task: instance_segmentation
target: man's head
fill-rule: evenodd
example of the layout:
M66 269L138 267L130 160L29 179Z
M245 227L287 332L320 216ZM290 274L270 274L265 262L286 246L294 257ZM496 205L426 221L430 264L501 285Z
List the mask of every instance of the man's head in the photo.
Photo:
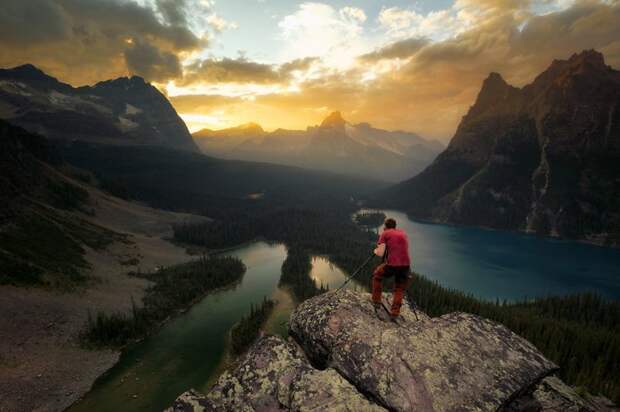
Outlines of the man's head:
M392 229L396 228L396 223L395 219L391 218L387 218L384 222L384 225L386 229Z

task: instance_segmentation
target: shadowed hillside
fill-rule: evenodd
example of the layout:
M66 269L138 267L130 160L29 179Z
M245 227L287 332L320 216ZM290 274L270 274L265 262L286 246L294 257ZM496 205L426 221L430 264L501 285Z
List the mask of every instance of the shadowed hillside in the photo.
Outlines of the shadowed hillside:
M600 244L618 245L620 241L620 184L617 178L620 172L620 73L605 64L602 55L595 51L585 51L566 60L556 60L530 84L520 89L508 85L499 74L493 73L486 79L475 103L464 117L447 149L422 173L383 192L375 203L396 207L411 213L414 217L436 221L489 227L585 240Z

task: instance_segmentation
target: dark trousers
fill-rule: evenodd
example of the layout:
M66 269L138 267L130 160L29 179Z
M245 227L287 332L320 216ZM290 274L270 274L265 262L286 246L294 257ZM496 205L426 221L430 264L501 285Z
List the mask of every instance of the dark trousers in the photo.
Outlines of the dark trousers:
M382 287L382 282L383 278L395 277L395 283L393 295L393 301L391 307L391 316L399 316L405 289L407 284L410 268L409 266L390 266L382 262L374 271L372 279L372 301L376 303L381 303Z

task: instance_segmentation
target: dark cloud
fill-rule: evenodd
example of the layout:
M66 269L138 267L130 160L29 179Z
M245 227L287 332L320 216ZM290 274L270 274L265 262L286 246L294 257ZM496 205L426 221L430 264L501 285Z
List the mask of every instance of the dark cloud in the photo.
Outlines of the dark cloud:
M45 0L33 0L25 1L3 0L0 10L0 43L6 47L13 45L17 47L27 46L34 43L55 41L68 37L70 33L67 17L62 6L51 1Z
M233 59L229 58L217 59L213 58L209 58L191 65L186 68L186 75L183 81L184 85L197 82L214 83L276 83L281 81L280 75L273 65L253 62L244 58Z
M186 73L181 85L187 85L193 83L245 83L268 84L284 83L289 81L293 72L298 71L305 71L315 62L319 60L318 58L310 57L298 59L279 65L265 64L251 61L242 56L236 59L227 58L219 59L211 58L200 61L186 67Z
M188 28L185 1L158 0L154 9L129 1L119 0L3 0L0 9L0 65L5 67L26 63L33 63L57 77L75 84L93 83L100 80L134 73L144 75L149 80L163 80L180 75L180 71L176 69L173 55L198 49L206 45L206 40L198 37ZM155 66L146 67L149 62Z
M307 57L293 60L289 62L282 64L279 68L279 72L285 74L289 74L295 71L304 71L310 68L311 65L320 60L318 57Z
M395 59L397 58L402 59L410 57L420 50L423 47L429 43L428 39L420 38L411 38L399 41L390 44L372 52L360 56L359 59L363 62L375 62L386 59Z
M137 41L129 48L125 52L126 63L129 70L132 73L153 81L163 81L182 76L182 67L176 54L162 50L148 43Z
M593 48L604 53L607 64L620 69L620 4L595 1L579 1L568 9L531 18L522 2L488 0L480 4L487 9L476 15L476 24L457 36L446 40L419 45L412 41L396 42L361 58L354 68L345 72L326 70L321 75L296 85L298 91L256 96L254 100L224 102L216 109L239 123L258 120L267 128L280 126L301 128L306 125L316 123L331 110L342 110L351 122L367 121L381 128L410 130L445 141L452 135L459 121L473 103L485 78L493 71L499 72L510 83L519 87L529 83L556 59L567 59L574 53ZM384 71L376 62L393 57L409 55L409 59ZM364 80L364 74L375 71L377 77L370 81ZM276 78L277 69L271 68L271 77ZM475 0L463 0L460 4L471 3Z

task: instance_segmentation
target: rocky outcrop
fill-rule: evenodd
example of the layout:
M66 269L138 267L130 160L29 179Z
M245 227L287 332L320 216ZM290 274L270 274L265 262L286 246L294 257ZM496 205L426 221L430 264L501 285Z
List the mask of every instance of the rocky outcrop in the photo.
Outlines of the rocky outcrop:
M198 150L186 126L165 96L154 87L139 77L122 78L101 82L95 85L76 88L61 82L31 65L25 65L9 69L0 69L0 116L14 124L52 139L67 141L84 141L111 144L134 145L154 145L192 151Z
M337 411L384 411L385 409L371 402L358 392L355 388L333 369L318 370L313 368L293 344L286 342L279 337L261 337L233 372L224 372L207 396L192 391L182 394L169 411L253 411L257 410L272 411L296 410L305 411L327 408Z
M515 230L553 236L584 240L599 244L620 245L620 203L616 194L620 187L620 73L605 64L602 54L590 49L565 60L556 60L530 84L520 89L508 85L498 73L491 73L484 82L476 101L462 120L448 147L422 173L387 190L374 202L379 206L401 208L417 218L441 222Z
M467 313L454 313L434 318L415 312L405 303L398 324L383 320L371 305L369 295L350 291L332 292L305 301L292 314L289 325L290 343L275 337L262 337L234 369L223 374L206 396L190 390L179 397L169 411L256 410L320 410L365 411L379 410L402 411L556 411L565 410L586 411L605 410L600 403L584 399L552 375L558 367L548 360L531 344L499 324Z

